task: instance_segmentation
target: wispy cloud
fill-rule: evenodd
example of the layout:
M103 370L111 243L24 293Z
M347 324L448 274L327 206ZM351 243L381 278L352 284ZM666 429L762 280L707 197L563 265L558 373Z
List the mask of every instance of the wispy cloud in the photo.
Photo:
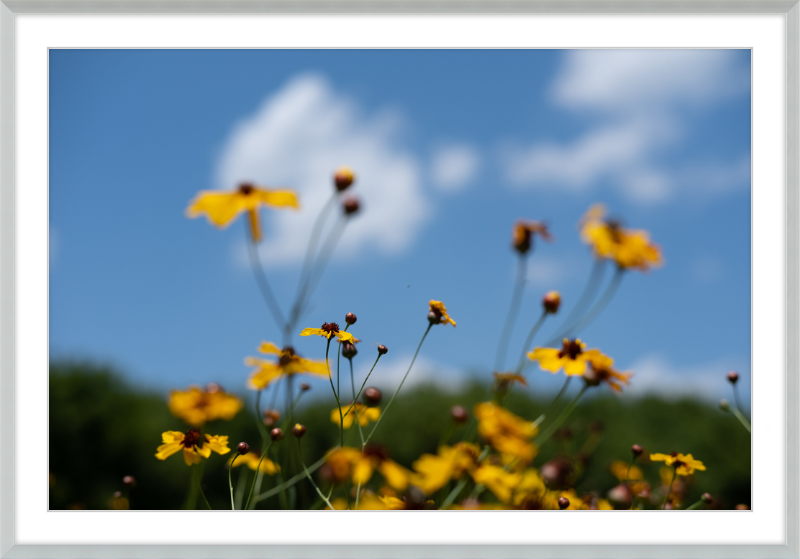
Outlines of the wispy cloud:
M466 187L475 177L481 165L481 157L476 149L467 145L446 145L435 150L431 166L431 178L434 185L444 191L459 191Z
M565 142L541 141L528 146L508 144L503 150L501 160L508 182L518 186L569 188L574 191L583 191L597 187L604 181L612 182L631 200L641 203L657 203L678 193L717 193L750 185L750 157L745 152L733 161L701 162L674 168L662 163L663 155L679 145L691 132L692 110L748 92L750 80L748 69L733 50L575 50L566 54L564 66L551 87L551 101L557 107L592 120L596 123L573 140Z
M346 164L356 170L357 180L352 192L361 199L363 211L352 219L343 238L347 250L338 252L351 257L365 250L373 250L383 253L398 253L409 247L432 214L432 207L422 191L419 160L399 143L403 127L403 117L389 111L367 115L355 101L337 93L323 77L312 73L296 77L264 101L256 112L236 125L222 151L218 167L218 184L220 188L231 188L244 179L265 185L290 187L300 193L302 212L271 212L266 220L266 237L261 248L264 260L274 263L293 263L301 258L316 216L331 194L333 170Z

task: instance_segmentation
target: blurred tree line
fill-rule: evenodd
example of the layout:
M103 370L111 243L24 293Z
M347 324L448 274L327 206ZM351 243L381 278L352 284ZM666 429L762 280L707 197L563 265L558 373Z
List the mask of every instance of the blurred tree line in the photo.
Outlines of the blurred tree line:
M123 381L121 376L110 368L87 363L53 362L50 366L49 393L49 436L50 508L108 509L114 492L125 491L121 478L134 475L136 486L129 492L131 509L177 509L184 508L192 474L179 454L163 462L154 457L163 431L189 429L181 420L172 416L166 406L166 394L138 389ZM577 492L597 490L603 495L618 482L608 468L613 460L629 461L631 444L644 446L644 458L651 452L690 452L707 466L707 471L695 474L685 504L694 503L702 492L711 492L719 508L731 508L740 503L750 505L751 469L751 437L733 417L704 402L689 400L672 402L653 397L619 398L600 388L596 397L585 400L562 428L541 450L534 464L538 466L560 454L581 456L582 469L576 485ZM418 386L402 391L372 441L388 445L392 459L407 467L423 453L434 453L451 422L450 407L459 404L469 409L486 395L486 386L475 384L455 394L430 386ZM338 428L329 418L335 405L330 394L311 394L298 407L295 418L309 429L301 442L306 464L311 465L339 440ZM241 440L257 450L261 441L255 422L254 394L244 395L246 406L231 422L218 421L204 426L205 433L227 435L233 452ZM213 508L230 509L226 461L232 454L221 456L213 454L204 467L203 488ZM527 390L514 389L505 399L504 406L525 418L537 418L553 398L532 398ZM304 479L290 494L297 508L307 508L317 499L313 488ZM654 486L659 478L659 464L649 464L646 459L637 462ZM287 478L302 471L297 459L285 465ZM278 497L259 502L258 508L279 508ZM470 424L452 430L452 442L458 441ZM234 468L234 485L240 473L251 472L244 466ZM298 445L290 432L281 444ZM275 485L275 481L265 478L263 491ZM348 440L356 447L357 433Z

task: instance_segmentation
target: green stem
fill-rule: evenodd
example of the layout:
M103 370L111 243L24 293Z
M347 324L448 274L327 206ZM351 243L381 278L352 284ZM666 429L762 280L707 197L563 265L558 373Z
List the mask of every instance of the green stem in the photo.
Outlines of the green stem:
M568 388L570 384L572 377L567 375L565 381L560 390L556 396L546 409L543 415L548 416L552 413L556 405L559 401Z
M371 439L382 420L386 415L389 409L403 385L411 370L421 348L432 326L430 322L418 345L408 369L405 374L400 384L394 393L375 424L372 430L365 440L364 445Z
M665 510L666 505L670 496L673 484L677 474L677 467L674 467L673 475L667 492L665 496L664 501L662 504L662 510Z
M260 402L261 396L263 389L257 391L255 402L256 420L259 431L262 438L262 445L267 441L269 437L265 426L263 421L263 417L260 406Z
M248 245L250 261L258 286L277 325L280 330L284 330L286 326L285 320L263 269L255 242L254 243L248 235ZM248 233L247 228L245 228L246 236Z
M548 313L545 310L531 329L525 342L515 373L519 375L525 366L528 349L534 338L546 319Z
M244 496L244 492L246 488L247 470L246 468L242 468L238 477L237 481L237 485L235 493L235 502L237 506L241 509Z
M495 371L501 371L504 365L510 334L517 317L522 297L525 281L527 258L527 254L524 253L519 255L516 280L510 306L498 345L495 363Z
M372 367L355 397L353 402L343 416L347 416L355 404L355 402L362 392L366 384L376 365L382 354L379 353Z
M274 496L292 486L302 479L306 477L305 473L300 473L271 489L259 495L255 499L256 503ZM327 457L323 457L308 468L309 472L314 472L325 463Z
M203 491L202 486L201 479L202 475L200 471L200 466L196 464L194 466L196 474L197 485L201 496L208 509L213 510L209 503Z
M593 300L601 281L605 263L605 259L597 258L595 261L587 283L578 301L556 331L562 334L554 336L552 340L544 345L550 346L561 341L568 331L566 327L578 318L588 304Z
M258 463L248 497L244 509L248 511L256 481L257 475L260 471L260 466L269 449L271 445L272 441L270 441L262 452L260 459Z
M699 500L695 503L685 509L686 510L694 510L698 508L705 503L704 502L701 498L700 500Z
M335 510L334 508L328 499L313 480L307 467L302 457L300 440L298 437L298 451L300 454L300 460L307 478L311 483L317 492L319 496L323 499L326 504L331 510Z
M626 476L624 482L626 486L630 479L630 471L633 464L635 461L636 457L634 454L631 459L628 465L627 471L626 472Z
M309 301L311 296L317 285L344 231L349 220L346 216L342 216L331 231L326 239L325 243L320 250L319 257L309 275L302 303L298 308L298 318Z
M344 447L344 442L343 416L341 403L337 392L334 386L332 379L332 375L330 370L329 359L329 350L331 339L328 339L325 356L329 379L337 404L339 410L340 418L340 446Z
M231 478L231 474L234 466L235 461L240 455L237 453L234 457L229 467L228 477L231 502L232 510L235 510L234 496L234 492Z
M564 337L570 337L589 325L604 309L613 297L621 283L625 270L624 268L618 267L611 281L603 294L589 311L577 322L566 331Z
M353 396L353 404L351 405L355 410L355 417L358 428L359 433L362 443L362 450L365 444L363 432L358 414L358 409L355 405L356 401L356 396L354 382L354 376L352 359L349 359L350 365L350 369L351 385ZM357 495L356 507L358 500L358 496ZM360 489L360 482L359 487Z
M462 478L452 491L448 495L442 504L440 509L445 509L451 505L452 503L461 492L465 486L468 480L468 476L464 473Z
M536 444L540 447L549 439L564 422L574 410L579 400L588 387L585 385L578 394L566 407L558 417L548 428L545 432L536 439Z
M749 422L740 411L736 408L730 408L732 413L734 414L746 430L751 434L751 426Z

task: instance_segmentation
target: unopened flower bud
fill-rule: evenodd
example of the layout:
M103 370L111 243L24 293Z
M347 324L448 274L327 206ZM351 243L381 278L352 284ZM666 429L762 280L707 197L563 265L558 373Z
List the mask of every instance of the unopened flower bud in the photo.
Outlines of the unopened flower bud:
M563 497L559 497L558 500L558 505L560 510L564 510L570 506L570 502L567 498Z
M346 323L350 325L354 324L357 322L357 318L355 314L351 312L348 312L345 318Z
M273 442L278 442L284 439L284 434L282 430L283 429L277 428L273 428L270 433L270 437Z
M250 449L249 445L245 442L240 442L237 447L237 451L240 455L244 455L248 453Z
M542 465L540 472L542 479L549 488L559 490L570 487L574 478L574 467L571 461L565 458L555 458Z
M433 310L429 312L428 317L429 322L433 325L440 324L441 322L441 318L442 318L441 314Z
M636 444L635 444L631 446L631 451L634 457L637 458L643 453L643 449L640 445Z
M293 435L299 439L299 438L303 437L306 432L306 427L298 423L299 424L295 424L292 430Z
M709 504L713 502L713 497L707 492L702 494L701 499L705 504Z
M621 483L610 490L607 495L609 501L616 510L625 510L630 509L632 500L632 493L628 485L624 483Z
M130 489L136 486L136 481L134 477L129 475L123 477L122 481L124 486Z
M724 399L719 401L719 406L720 410L724 412L729 412L730 410L730 406L728 401Z
M342 206L345 215L351 215L357 212L360 208L360 204L357 198L351 197L343 201Z
M358 352L354 344L348 341L343 342L341 347L342 355L343 356L348 359L352 359Z
M468 420L469 416L468 411L463 406L457 405L451 408L450 413L453 420L456 424L463 424Z
M342 191L346 189L354 182L355 178L353 171L348 167L340 167L336 172L334 176L334 181L337 191Z
M377 349L380 355L384 355L388 352L388 348L384 345L382 344L378 346Z
M281 415L279 411L269 409L264 411L264 417L263 422L266 427L271 427L277 423L280 419Z
M311 389L311 388L310 384L304 382L299 385L301 391L305 392Z
M122 497L122 493L119 491L115 491L112 496L116 499L118 499Z
M750 510L750 508L745 504L738 504L735 506L735 510Z
M542 300L543 307L546 313L554 314L558 311L560 304L560 296L559 292L555 291L551 291L546 293Z
M732 384L736 384L739 379L739 375L736 371L732 371L727 374L727 380Z
M374 387L369 387L364 390L363 395L364 400L367 406L373 407L378 405L381 401L382 397L382 392L378 389Z

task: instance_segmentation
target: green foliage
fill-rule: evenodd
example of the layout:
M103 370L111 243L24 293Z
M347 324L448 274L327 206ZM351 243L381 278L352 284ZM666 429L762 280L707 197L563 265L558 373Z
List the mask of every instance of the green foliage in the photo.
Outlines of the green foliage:
M161 462L154 457L163 431L189 428L168 412L165 394L142 391L125 384L110 368L78 363L52 363L50 369L50 470L56 478L50 493L50 509L79 505L92 509L106 509L113 491L122 490L122 476L133 475L138 484L130 493L132 509L179 509L185 506L192 473L179 454ZM616 397L600 386L566 422L569 432L561 431L543 446L534 464L539 466L557 454L585 455L577 483L578 493L596 491L603 495L618 482L608 471L612 460L629 461L631 444L642 444L646 453L679 451L692 454L709 468L692 476L685 505L690 504L708 490L725 509L740 503L750 504L750 436L733 417L705 403L687 400L672 402L652 397L642 398ZM451 422L449 409L458 403L470 409L486 395L486 387L475 384L453 395L432 386L417 386L400 394L373 437L373 442L387 445L393 459L408 468L421 453L434 453ZM301 442L306 464L311 465L339 441L338 426L329 420L334 401L330 394L315 394L317 400L301 403L294 419L309 429ZM231 449L244 440L256 451L260 445L260 435L254 419L253 393L248 393L246 407L233 421L208 423L203 430L210 434L228 435ZM213 455L205 463L203 488L213 508L230 509L226 462L231 455ZM550 400L531 398L527 389L514 389L502 403L517 415L534 420L545 410ZM296 454L298 444L287 428L287 438L279 444L285 476L290 477L303 471ZM285 494L286 504L305 509L317 501L314 489L306 480ZM646 458L638 462L650 482L657 483L660 464L648 464ZM452 431L449 441L454 443L475 427L469 423ZM280 495L259 503L258 508L280 508ZM359 446L358 429L354 426L347 434L347 445ZM234 486L239 475L247 475L248 489L251 472L244 466L233 470ZM274 486L277 480L265 477L262 491Z

